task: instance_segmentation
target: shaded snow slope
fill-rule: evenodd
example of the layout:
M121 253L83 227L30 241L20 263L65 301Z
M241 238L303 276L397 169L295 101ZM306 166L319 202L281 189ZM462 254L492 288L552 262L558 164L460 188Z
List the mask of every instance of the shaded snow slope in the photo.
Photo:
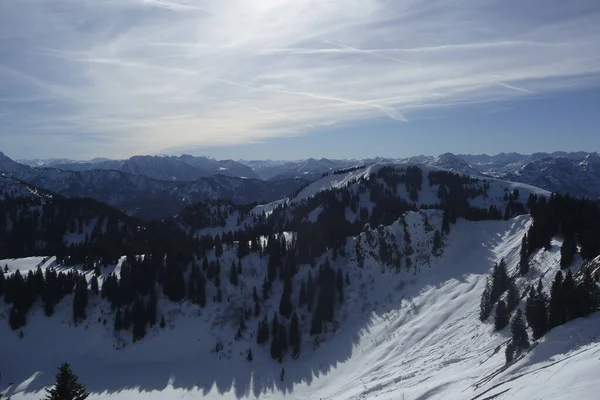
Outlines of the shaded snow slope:
M552 331L521 359L504 371L504 347L509 335L508 329L496 334L490 324L483 324L478 320L479 300L492 264L502 257L506 259L511 273L516 269L522 235L531 222L529 216L521 216L508 221L460 222L453 226L442 255L420 264L420 271L403 269L400 273L382 267L376 258L367 258L360 269L350 248L355 244L348 242L348 256L331 263L334 268L341 267L349 273L350 284L346 289L346 302L336 314L336 323L322 337L320 346L305 337L299 360L284 359L285 380L278 380L281 366L270 359L267 346L259 349L252 337L256 321L251 321L249 330L239 342L234 341L235 324L227 316L245 296L251 296L251 286L258 278L257 269L263 265L258 256L244 259L244 289L235 291L224 284L224 298L231 300L202 309L184 304L178 305L161 300L160 309L169 323L164 332L155 327L140 343L128 344L129 338L115 336L110 316L106 327L97 321L112 313L106 306L95 306L97 299L91 298L88 322L75 327L70 324L71 301L68 297L57 306L57 315L50 319L44 317L40 306L34 307L22 339L8 328L6 321L7 307L0 306L0 371L3 377L2 388L16 400L42 398L41 389L52 382L56 365L68 360L92 393L89 399L188 399L201 397L211 399L259 398L338 399L547 399L596 398L600 385L597 377L600 372L600 344L596 343L600 315L574 321ZM541 275L549 283L558 267L560 241L554 241L552 250L533 255L531 280L519 279L520 290ZM429 240L420 223L424 214L410 213L405 218L414 246L426 252ZM32 259L13 262L11 268L30 269L41 260ZM217 339L223 342L226 350L219 356L213 350ZM251 345L255 360L247 363L244 352ZM222 257L224 267L235 257L230 250ZM428 221L437 226L436 214L432 211ZM277 299L281 289L276 284L273 297ZM265 306L272 312L276 305L272 302ZM305 321L300 323L306 332L309 323ZM384 228L392 232L400 226Z

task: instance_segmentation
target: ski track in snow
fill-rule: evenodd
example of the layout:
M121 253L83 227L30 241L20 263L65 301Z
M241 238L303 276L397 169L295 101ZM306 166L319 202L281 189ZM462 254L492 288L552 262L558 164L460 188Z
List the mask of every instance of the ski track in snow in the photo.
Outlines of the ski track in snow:
M284 383L279 380L280 365L269 358L268 347L259 350L253 339L237 343L232 340L235 328L228 325L206 326L217 322L211 314L185 304L162 306L169 323L165 332L152 331L140 342L115 351L118 342L112 330L112 316L105 327L93 321L102 317L109 307L96 307L86 323L73 328L70 322L71 299L64 299L57 307L56 315L48 320L38 306L29 313L25 337L21 340L7 325L8 308L0 305L0 369L3 379L2 386L13 400L42 398L42 387L52 383L59 362L68 360L92 394L88 399L235 399L239 398L359 399L596 399L600 389L600 345L597 341L600 314L577 320L553 330L518 361L506 368L504 354L510 328L495 334L492 324L479 322L479 300L492 264L504 257L512 274L517 266L522 236L531 222L529 216L521 216L508 221L460 222L452 226L443 255L415 276L411 272L391 273L368 263L361 269L350 263L351 279L346 302L340 312L346 320L317 347L305 339L299 360L285 360L286 377ZM541 276L547 290L558 267L560 241L554 240L552 250L536 254L532 260L531 282ZM12 271L34 269L42 260L39 256L25 259L0 261ZM212 352L216 336L226 343L227 351L220 357ZM247 274L260 265L258 260L250 260L243 265ZM242 355L249 345L253 347L254 359L250 364ZM519 277L517 283L522 292L529 282ZM214 307L214 314L228 309L225 303ZM53 261L49 258L42 266L49 266ZM254 320L248 332L254 333Z

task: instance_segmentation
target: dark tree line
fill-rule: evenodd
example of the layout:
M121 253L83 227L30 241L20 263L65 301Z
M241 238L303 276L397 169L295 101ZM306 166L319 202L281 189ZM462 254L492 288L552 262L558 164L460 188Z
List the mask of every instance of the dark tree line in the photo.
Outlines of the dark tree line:
M564 240L561 249L561 267L566 268L570 266L577 251L577 246L580 246L580 254L583 260L592 259L600 254L600 209L595 202L585 199L576 199L566 195L553 194L548 198L531 194L527 202L527 206L530 210L533 219L533 223L530 228L527 235L527 246L529 255L542 248L550 248L551 240L554 236L562 235Z

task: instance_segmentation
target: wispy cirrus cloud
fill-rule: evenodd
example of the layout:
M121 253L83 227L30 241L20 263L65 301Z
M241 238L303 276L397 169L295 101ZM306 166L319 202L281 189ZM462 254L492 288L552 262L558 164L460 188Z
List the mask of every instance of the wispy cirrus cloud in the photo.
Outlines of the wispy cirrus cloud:
M31 146L39 155L53 146L86 156L107 155L117 157L140 153L153 153L176 147L249 143L273 137L303 134L327 126L343 125L385 115L404 124L415 110L508 99L597 85L600 75L600 8L595 0L531 0L526 5L496 0L397 1L393 0L92 0L0 0L0 110L4 122L0 128L0 145Z

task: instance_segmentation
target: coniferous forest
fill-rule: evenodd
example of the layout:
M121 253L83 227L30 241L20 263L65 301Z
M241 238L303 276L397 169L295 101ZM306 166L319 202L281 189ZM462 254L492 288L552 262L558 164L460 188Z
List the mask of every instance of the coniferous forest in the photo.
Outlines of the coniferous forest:
M252 205L241 206L222 201L191 205L174 218L150 222L138 220L97 201L82 199L9 200L0 202L0 207L6 218L0 222L0 259L33 256L56 256L56 265L43 271L40 267L23 275L18 271L11 274L7 268L0 271L0 297L11 306L8 323L16 333L26 327L30 309L40 303L47 318L52 318L56 306L72 294L72 322L77 325L86 321L90 298L96 298L110 305L112 313L100 322L120 333L128 332L134 342L144 339L149 328L166 326L164 315L159 314L157 306L159 297L174 302L188 302L202 309L208 304L229 301L223 295L223 286L236 287L243 283L246 257L256 255L265 260L264 282L251 288L252 300L239 310L236 340L251 334L256 345L265 347L273 359L297 358L301 351L301 331L319 336L333 322L337 310L344 301L348 277L341 268L332 268L329 257L345 256L347 239L373 227L389 225L401 219L406 212L427 209L439 210L443 216L441 228L434 233L432 254L437 257L442 253L444 238L460 218L473 221L506 219L529 212L534 220L522 242L518 274L509 276L505 260L498 260L481 300L480 317L483 322L492 318L496 331L510 326L512 341L506 355L508 362L523 353L531 344L525 326L532 329L534 342L554 327L599 310L598 280L586 268L574 275L570 270L557 274L548 295L541 282L519 290L516 280L529 274L531 257L536 251L549 247L553 237L562 237L561 266L567 270L577 253L583 260L590 260L600 254L600 211L596 202L559 195L522 197L518 190L504 192L501 206L494 203L485 208L472 205L472 199L489 197L490 181L443 171L431 171L425 176L419 167L398 168L390 166L381 168L369 178L360 178L345 187L318 192L293 203L283 203L269 212L252 213ZM379 251L382 260L395 260L397 268L410 269L410 258L405 262L395 255L401 250L385 247L383 240ZM264 302L272 296L272 288L275 283L283 287L276 312L264 312ZM420 202L424 186L437 187L436 202ZM100 281L106 266L115 264L122 258L119 275L110 274ZM226 250L235 250L236 260L225 264L221 257ZM411 254L410 236L405 225L404 254ZM310 271L300 282L294 278L308 263ZM315 218L306 218L315 208L321 210ZM527 306L522 310L517 306L525 297ZM310 315L309 320L300 320L299 312ZM221 352L224 344L217 342L214 351ZM253 355L251 347L245 356L251 362ZM213 227L220 227L220 233L210 233ZM80 270L61 268L80 265ZM357 216L354 220L347 218L347 212ZM356 256L360 264L361 253L357 249ZM289 241L285 232L294 232Z

